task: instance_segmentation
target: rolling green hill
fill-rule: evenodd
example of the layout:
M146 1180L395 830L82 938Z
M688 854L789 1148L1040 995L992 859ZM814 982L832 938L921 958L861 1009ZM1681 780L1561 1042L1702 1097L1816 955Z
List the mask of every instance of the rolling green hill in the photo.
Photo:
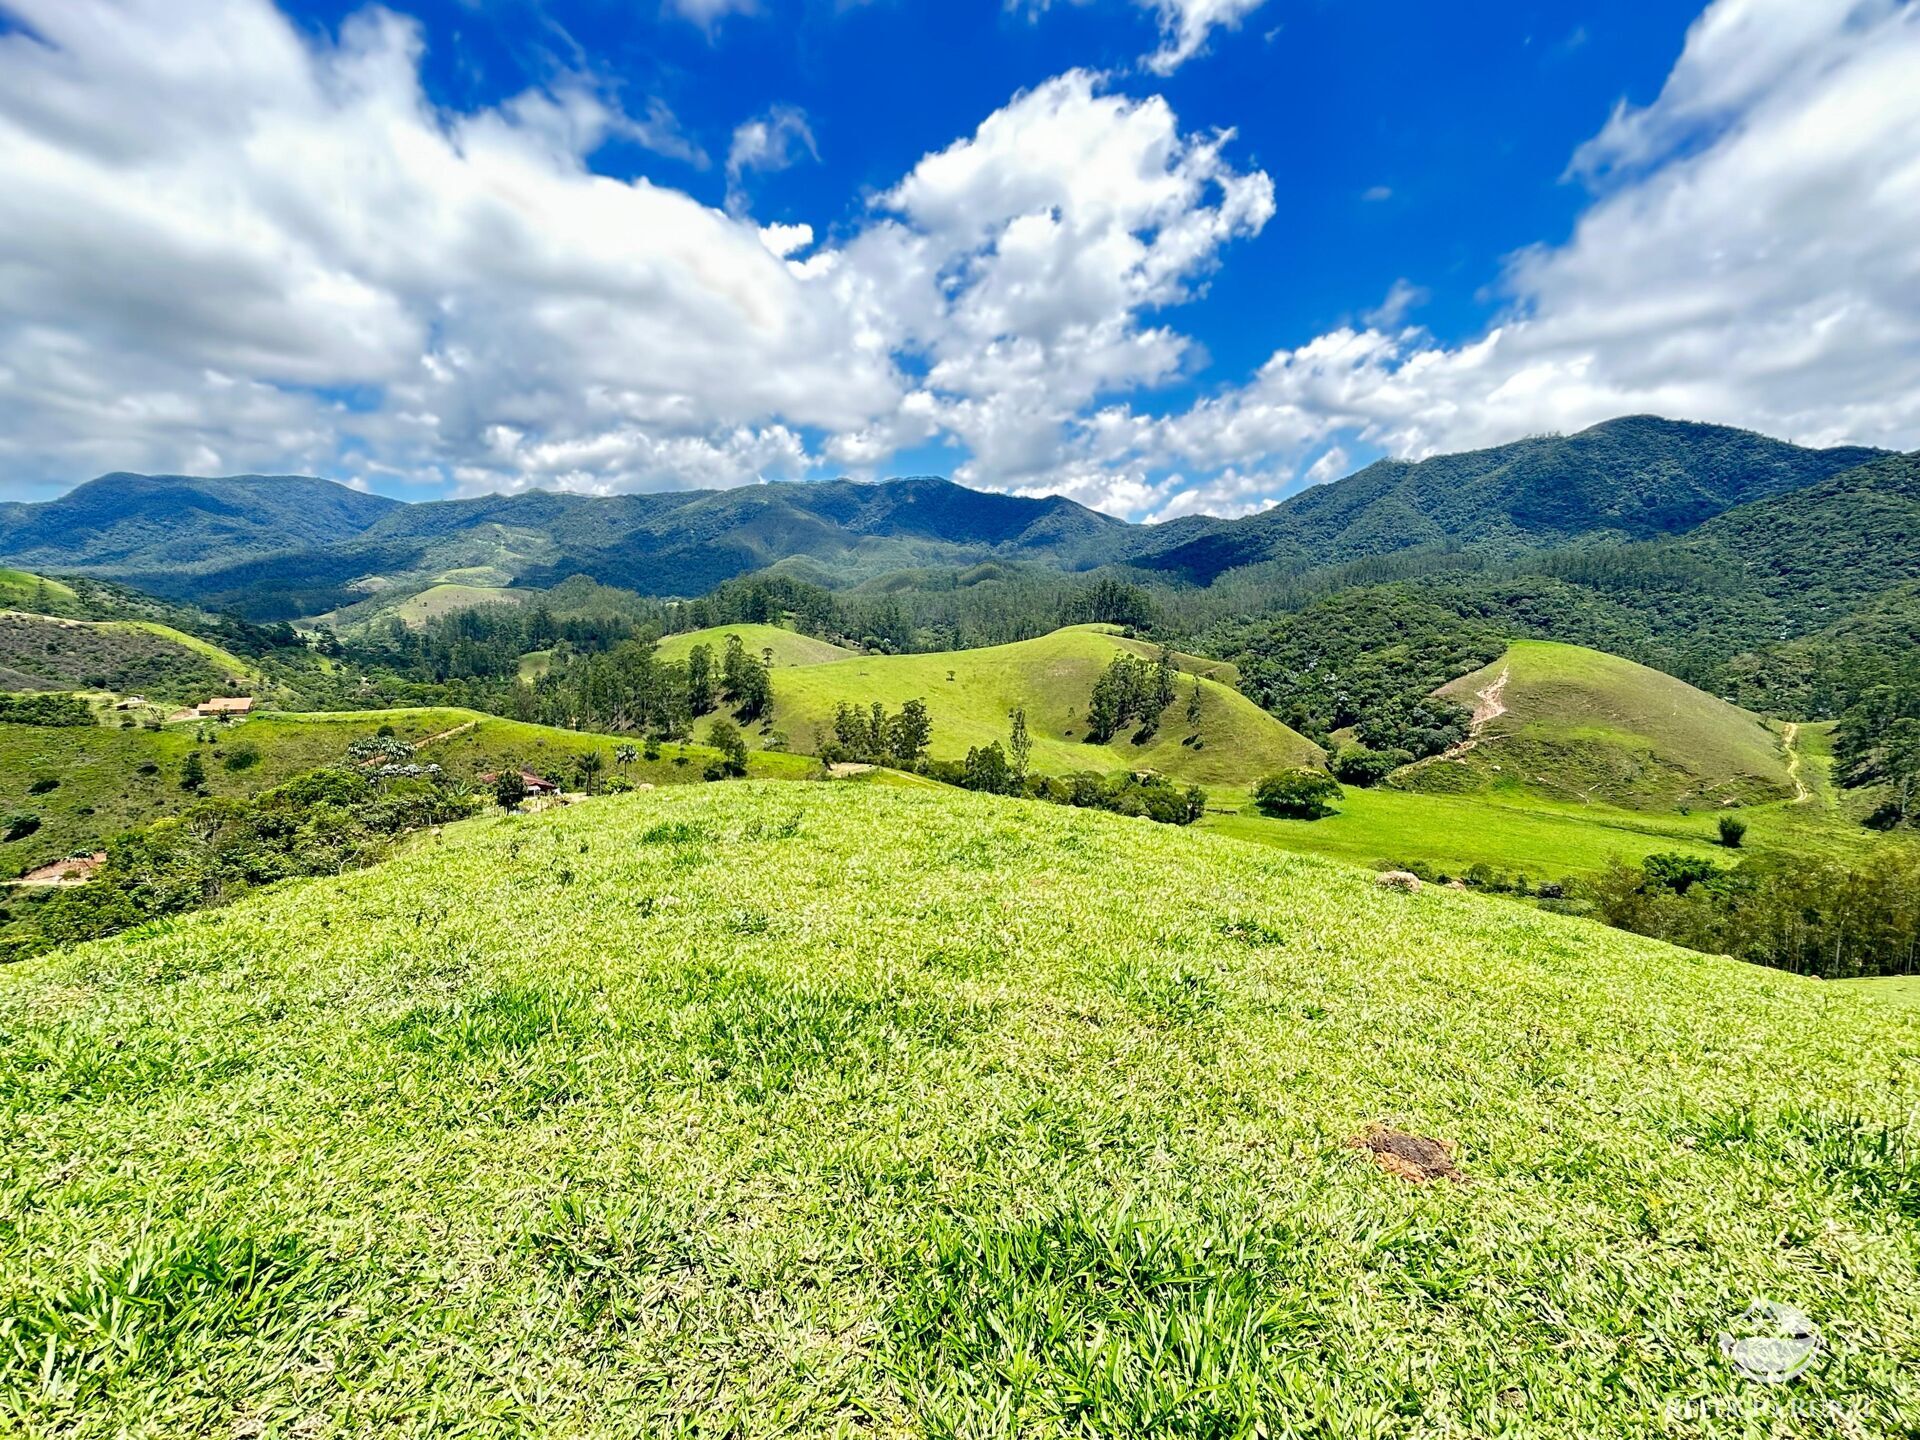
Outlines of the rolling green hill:
M930 753L936 759L961 759L971 747L1007 742L1011 711L1024 708L1033 743L1032 770L1049 774L1151 769L1198 783L1249 783L1277 769L1319 763L1324 757L1317 747L1223 684L1199 677L1184 682L1151 742L1135 745L1124 732L1103 745L1086 744L1085 714L1092 686L1116 653L1136 653L1137 645L1096 626L1075 626L1029 641L974 650L898 656L867 656L777 672L769 728L785 733L795 749L814 749L816 733L831 740L833 712L841 702L864 706L879 700L891 710L916 697L925 700L934 723ZM1191 683L1201 686L1201 716L1197 725L1187 722L1185 710Z
M749 654L762 659L766 650L772 650L774 668L811 665L849 658L857 652L821 639L802 635L780 626L749 623L679 633L663 637L657 648L659 659L672 662L684 662L693 648L701 644L709 645L717 658L724 652L728 635L738 635Z
M1543 641L1519 641L1496 661L1442 687L1438 694L1477 710L1475 736L1464 748L1397 772L1394 782L1407 788L1434 791L1512 790L1639 809L1699 808L1769 802L1795 794L1780 736L1758 717L1650 668L1595 650Z
M1911 1126L1920 1106L1920 1015L1858 994L1474 896L1387 893L1350 868L1100 814L946 792L727 784L600 800L559 813L454 824L377 869L282 885L232 906L0 970L0 1096L12 1182L32 1202L0 1230L0 1427L29 1437L228 1434L243 1416L316 1434L528 1433L568 1440L680 1433L1388 1436L1449 1433L1627 1440L1675 1405L1716 1416L1784 1398L1739 1376L1715 1342L1760 1295L1791 1301L1820 1326L1825 1350L1785 1394L1861 1435L1901 1434L1920 1404L1920 1255ZM1448 1143L1462 1179L1407 1184L1351 1142L1380 1126ZM1673 1433L1749 1433L1709 1421Z

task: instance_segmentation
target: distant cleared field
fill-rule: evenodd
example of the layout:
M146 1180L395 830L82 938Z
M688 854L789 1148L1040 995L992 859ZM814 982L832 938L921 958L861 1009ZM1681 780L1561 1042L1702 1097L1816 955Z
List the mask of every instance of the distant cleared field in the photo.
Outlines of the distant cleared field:
M1897 976L1833 981L1834 985L1882 1003L1920 1009L1920 976Z
M541 592L529 589L512 589L469 583L440 583L399 598L377 596L319 618L315 621L343 631L381 620L398 619L410 627L417 628L457 611L498 604L515 605L537 597Z
M1713 843L1711 822L1701 818L1678 834L1634 823L1641 818L1632 812L1595 809L1562 812L1495 803L1473 796L1432 795L1349 787L1335 815L1312 822L1265 817L1248 807L1231 815L1211 814L1202 822L1206 830L1382 870L1420 861L1459 875L1478 863L1509 874L1524 873L1536 882L1599 873L1615 858L1636 862L1653 853L1676 851L1714 856L1730 864L1733 857ZM1211 798L1216 807L1245 801L1245 795L1226 793Z
M1765 721L1664 673L1592 649L1541 641L1520 641L1493 663L1443 687L1438 693L1470 708L1497 700L1506 710L1486 722L1472 748L1455 758L1422 763L1398 773L1395 784L1428 792L1501 791L1650 810L1761 804L1793 795L1793 787L1779 735Z
M1149 768L1198 783L1249 783L1274 770L1323 762L1320 749L1224 684L1198 677L1182 679L1153 739L1133 744L1130 727L1104 744L1086 744L1085 710L1094 683L1114 655L1139 648L1097 625L1061 629L1036 639L988 648L920 655L866 656L778 672L774 677L770 727L786 733L795 749L812 749L816 735L830 740L836 705L881 702L891 710L913 698L925 700L933 720L932 755L937 758L962 759L970 747L1007 742L1012 711L1023 708L1033 742L1032 769L1043 774ZM1202 693L1199 722L1186 719L1187 700L1195 683Z
M704 644L712 648L716 659L723 654L728 635L738 635L747 651L756 658L762 658L765 651L772 650L774 668L814 665L848 658L857 652L821 639L805 636L781 627L764 624L741 624L673 634L662 638L656 651L661 659L672 662L685 662L694 647Z
M78 595L65 583L22 570L0 568L0 609L35 608L43 601L54 610L71 614L79 608Z
M795 1437L1509 1437L1542 1440L1908 1434L1920 1402L1920 1249L1911 1127L1920 1107L1920 1014L1863 995L1468 894L1388 894L1348 867L1114 816L947 791L722 783L451 825L375 869L275 886L230 906L0 969L0 1104L16 1201L0 1231L0 1431L30 1440L271 1434ZM1717 1343L1761 1295L1812 1316L1827 1344L1790 1388L1743 1379ZM1377 1125L1446 1143L1463 1179L1408 1184L1353 1144ZM1816 1421L1667 1422L1664 1415L1740 1416L1790 1400Z

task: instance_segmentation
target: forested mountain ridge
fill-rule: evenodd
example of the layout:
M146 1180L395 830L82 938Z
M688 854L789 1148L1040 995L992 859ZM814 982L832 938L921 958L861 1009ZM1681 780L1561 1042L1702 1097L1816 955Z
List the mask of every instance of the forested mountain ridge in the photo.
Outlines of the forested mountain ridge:
M213 478L117 473L100 476L49 502L0 504L0 550L28 568L119 574L226 563L301 546L325 546L357 538L388 512L407 508L404 503L313 477L249 475Z
M1726 427L1637 416L1612 420L1570 436L1534 437L1490 449L1437 456L1418 462L1381 460L1342 480L1310 489L1261 514L1232 522L1213 522L1167 547L1153 544L1150 530L1133 563L1205 584L1230 568L1272 561L1300 570L1447 543L1498 556L1585 539L1642 540L1683 533L1740 504L1793 491L1879 458L1887 452L1852 446L1815 450Z
M1239 567L1262 565L1287 573L1442 546L1500 558L1579 540L1644 540L1688 532L1737 505L1814 486L1884 453L1857 447L1815 450L1724 427L1631 416L1582 431L1416 462L1382 461L1238 521L1191 517L1158 525L1131 525L1058 496L1037 498L976 491L930 476L867 484L843 480L603 497L539 492L407 504L306 477L103 476L50 503L0 507L0 558L45 572L95 574L271 620L325 613L393 585L416 588L445 579L492 585L550 585L575 574L649 595L697 595L728 579L785 562L836 584L910 567L1012 557L1070 571L1125 564L1201 585Z

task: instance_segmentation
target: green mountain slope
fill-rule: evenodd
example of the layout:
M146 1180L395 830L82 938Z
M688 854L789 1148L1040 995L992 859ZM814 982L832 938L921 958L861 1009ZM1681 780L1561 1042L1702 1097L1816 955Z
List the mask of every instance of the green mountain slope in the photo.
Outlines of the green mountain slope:
M1395 782L1408 788L1447 791L1501 788L1644 809L1751 804L1790 797L1795 792L1779 737L1759 718L1656 670L1602 652L1545 641L1519 641L1499 659L1441 688L1438 693L1476 710L1475 738L1456 752L1397 772Z
M774 668L810 665L846 659L857 652L824 640L802 635L785 628L767 624L748 623L680 633L663 637L657 648L658 657L669 662L685 662L694 647L704 644L712 648L717 661L723 655L728 636L737 634L749 655L762 659L770 649Z
M1625 1440L1670 1402L1715 1415L1776 1398L1730 1368L1715 1341L1758 1296L1787 1297L1830 1341L1790 1394L1866 1434L1898 1434L1920 1406L1914 1367L1920 1274L1908 1129L1920 1104L1920 1017L1863 996L1491 900L1380 891L1358 870L1089 812L937 792L721 784L596 802L545 816L454 825L378 869L279 887L234 906L0 971L0 1102L12 1125L7 1159L32 1206L0 1232L0 1411L15 1430L80 1437L227 1433L238 1416L299 1416L310 1431L440 1435L453 1415L480 1432L608 1439L666 1432L972 1434L1015 1414L1024 1433L1385 1436L1420 1429ZM1378 1124L1449 1142L1465 1182L1405 1183L1347 1142Z
M1023 708L1033 742L1032 769L1049 774L1151 769L1197 783L1251 783L1268 772L1322 761L1320 749L1223 684L1197 676L1182 680L1154 738L1135 745L1128 730L1102 745L1087 744L1085 716L1092 686L1116 653L1138 653L1140 646L1095 626L1077 626L1028 641L974 650L898 656L866 656L775 673L770 723L798 749L814 749L816 734L830 741L834 712L840 703L865 706L877 700L892 710L915 697L926 701L934 724L930 752L936 759L961 759L971 747L1008 742L1011 711ZM1196 683L1201 689L1201 715L1196 724L1185 718L1190 689Z
M300 547L332 544L355 538L399 502L312 477L255 475L215 478L117 473L95 479L48 503L0 505L0 554L31 568L128 576L192 570Z

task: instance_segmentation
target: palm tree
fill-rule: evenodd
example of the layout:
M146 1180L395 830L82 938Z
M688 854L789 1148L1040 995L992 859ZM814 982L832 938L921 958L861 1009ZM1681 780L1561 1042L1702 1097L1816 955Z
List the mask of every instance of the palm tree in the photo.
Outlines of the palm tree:
M623 772L639 758L639 749L631 743L624 743L615 747L614 757Z
M604 765L604 756L596 750L591 750L581 754L576 758L575 765L583 787L587 792L591 794L594 778Z

